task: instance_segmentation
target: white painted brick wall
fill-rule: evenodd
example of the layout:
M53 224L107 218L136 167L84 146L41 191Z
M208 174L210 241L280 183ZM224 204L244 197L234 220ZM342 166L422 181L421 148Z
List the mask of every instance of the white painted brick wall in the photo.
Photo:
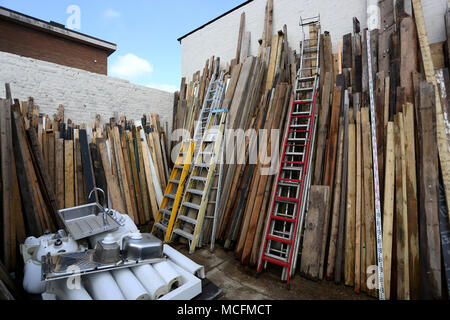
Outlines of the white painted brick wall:
M108 122L115 111L131 120L140 120L143 114L160 114L162 126L167 121L170 129L172 125L173 101L173 94L168 92L131 84L127 81L55 64L3 52L0 52L0 97L5 97L5 83L10 83L13 97L25 101L31 96L39 107L41 112L49 115L52 119L61 103L65 108L65 119L70 119L77 124L86 124L90 127L95 121L96 114L100 114L102 123Z
M264 23L265 8L267 0L256 0L220 19L182 40L182 76L190 78L197 71L203 69L206 59L212 56L220 57L223 65L235 58L241 13L246 12L245 32L251 32L251 48L250 54L256 55L258 50L258 39L262 38ZM335 52L337 48L337 41L344 35L353 31L352 17L357 17L361 23L361 28L365 28L367 24L367 5L366 0L274 0L274 32L281 30L285 23L288 28L288 38L291 48L299 51L299 44L302 37L299 25L300 17L308 18L320 14L323 31L330 31ZM444 16L447 5L447 0L422 0L423 7L430 43L440 42L445 40Z

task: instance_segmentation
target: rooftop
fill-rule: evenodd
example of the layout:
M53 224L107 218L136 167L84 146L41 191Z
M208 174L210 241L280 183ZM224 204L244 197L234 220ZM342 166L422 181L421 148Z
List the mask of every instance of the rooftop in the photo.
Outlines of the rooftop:
M0 19L4 19L44 32L60 37L95 47L107 51L109 56L117 50L117 45L73 30L67 29L64 25L53 22L48 22L23 14L0 6Z

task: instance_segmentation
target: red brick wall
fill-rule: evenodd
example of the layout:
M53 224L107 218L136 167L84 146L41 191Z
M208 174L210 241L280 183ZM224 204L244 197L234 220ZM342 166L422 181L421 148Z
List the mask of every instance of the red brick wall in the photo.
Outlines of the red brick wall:
M57 37L57 36L10 22L4 20L0 20L0 51L11 53L23 56L37 59L101 74L107 74L107 61L108 55L105 51L67 39Z

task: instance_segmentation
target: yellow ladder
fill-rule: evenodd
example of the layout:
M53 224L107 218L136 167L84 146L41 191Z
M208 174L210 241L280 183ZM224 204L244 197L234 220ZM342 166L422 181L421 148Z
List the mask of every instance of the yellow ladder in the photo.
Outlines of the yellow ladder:
M209 198L209 196L216 167L220 154L220 149L222 144L228 110L213 110L203 139L201 142L193 169L188 181L183 199L176 220L172 233L186 239L190 242L190 253L194 252L199 242Z
M160 208L153 227L152 233L156 235L158 232L162 233L165 242L169 242L180 202L183 195L185 181L189 173L194 151L194 142L190 141L191 142L183 142L179 155L176 161L165 192Z

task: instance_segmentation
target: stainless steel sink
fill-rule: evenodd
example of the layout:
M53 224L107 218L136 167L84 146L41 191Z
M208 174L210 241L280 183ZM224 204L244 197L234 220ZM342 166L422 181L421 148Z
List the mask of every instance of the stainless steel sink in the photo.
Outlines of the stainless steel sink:
M64 223L67 230L76 241L85 238L90 237L97 234L116 231L120 226L119 222L114 219L109 213L107 209L106 214L101 206L95 203L85 205L58 211L58 212Z

